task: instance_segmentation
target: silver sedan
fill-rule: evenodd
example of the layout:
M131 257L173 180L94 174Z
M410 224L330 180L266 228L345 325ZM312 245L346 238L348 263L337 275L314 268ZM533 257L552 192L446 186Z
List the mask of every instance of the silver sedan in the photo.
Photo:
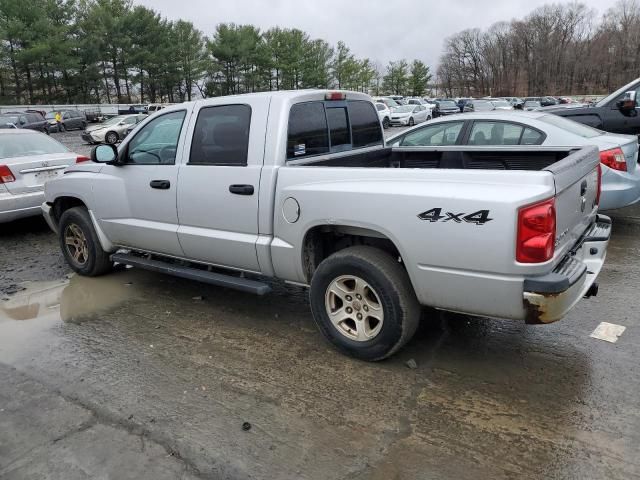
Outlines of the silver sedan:
M0 224L25 217L42 215L41 205L44 200L44 186L45 182L61 175L65 168L78 162L89 161L88 157L80 156L70 151L64 146L52 138L42 133L30 130L13 129L15 130L0 130Z
M489 147L516 145L538 145L553 147L596 145L600 150L602 173L602 190L599 209L606 210L621 208L640 201L640 169L638 163L638 138L634 135L623 135L604 132L562 117L540 111L525 111L523 112L483 112L454 115L441 118L405 131L387 140L387 146L440 146L467 145Z

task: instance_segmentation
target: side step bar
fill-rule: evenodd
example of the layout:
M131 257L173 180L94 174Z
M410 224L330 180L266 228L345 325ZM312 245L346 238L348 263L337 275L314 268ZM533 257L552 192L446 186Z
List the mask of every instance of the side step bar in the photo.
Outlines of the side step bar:
M111 261L152 271L171 275L214 285L233 289L258 295L264 295L270 292L271 288L268 284L254 280L197 269L145 258L125 253L116 253L111 255Z

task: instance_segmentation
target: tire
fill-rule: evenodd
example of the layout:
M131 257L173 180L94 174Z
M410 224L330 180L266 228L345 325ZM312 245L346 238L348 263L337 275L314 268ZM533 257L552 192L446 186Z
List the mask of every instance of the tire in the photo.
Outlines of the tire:
M105 142L109 144L116 144L119 138L117 133L112 131L109 131L105 136Z
M325 259L318 267L312 279L310 291L310 302L314 320L323 335L342 353L366 361L379 361L394 354L411 339L418 327L421 309L407 273L398 261L382 250L367 246L353 246L340 251ZM364 300L355 293L362 290L351 276L367 286ZM339 316L345 320L333 323L330 318L330 311L343 313ZM356 315L366 315L357 321ZM333 294L337 290L343 297ZM342 306L339 299L344 298Z
M65 132L66 130L65 124L61 123L58 125L58 129L57 129L59 133L61 132Z
M384 129L388 129L390 126L390 121L388 117L385 117L383 120L382 125Z
M412 116L409 120L408 125L411 127L415 125L415 122L413 117Z
M428 116L426 120L427 121L433 120L432 119L432 117L430 116Z
M80 128L81 130L85 130L87 126L87 122L85 121L84 120L81 124Z
M66 261L75 272L84 276L97 276L102 275L110 271L113 265L109 257L109 253L104 251L101 246L86 207L75 207L63 212L58 227L60 246ZM78 255L74 255L79 249L83 252ZM74 243L70 244L72 239Z

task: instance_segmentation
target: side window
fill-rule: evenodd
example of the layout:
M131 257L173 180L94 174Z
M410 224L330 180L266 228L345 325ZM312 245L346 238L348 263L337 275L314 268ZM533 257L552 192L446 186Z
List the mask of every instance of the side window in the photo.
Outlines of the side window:
M432 124L423 128L414 131L406 135L400 142L400 146L444 146L455 145L464 124L464 120L457 122L451 122Z
M70 117L70 116L69 112L65 112L63 115L63 119L69 119Z
M157 117L148 123L132 138L127 147L127 163L137 164L168 165L174 164L176 155L178 142L186 112L183 110L162 115Z
M349 128L347 116L347 109L343 107L334 107L326 109L327 118L330 136L330 143L331 151L340 151L348 148L351 145Z
M250 126L251 118L251 106L238 104L206 107L201 109L196 122L190 151L189 164L198 165L243 166L247 165Z
M124 119L124 123L127 125L132 125L137 123L137 117L133 116L132 116Z
M352 134L352 140L353 148L357 148L381 145L383 138L378 115L369 102L361 101L348 101L349 118L351 122ZM384 105L376 104L384 109Z
M295 159L329 152L329 143L327 123L324 108L323 102L309 102L296 104L291 107L288 124L287 155L287 159Z
M468 140L469 145L518 145L523 131L523 127L519 125L505 122L495 122L475 121Z
M380 111L385 110L386 106L385 105L380 103L377 103L375 104L377 109L378 110Z
M540 145L544 139L544 135L540 132L536 130L529 128L525 128L525 129L520 142L521 145Z

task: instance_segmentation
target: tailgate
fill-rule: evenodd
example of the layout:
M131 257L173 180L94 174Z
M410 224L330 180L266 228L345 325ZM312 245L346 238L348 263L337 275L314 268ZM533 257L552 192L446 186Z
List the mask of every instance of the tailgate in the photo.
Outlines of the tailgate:
M596 201L598 190L598 168L600 161L598 148L594 146L588 146L577 150L564 159L544 169L553 173L556 190L556 224L555 261L561 259L576 243L595 219L597 211Z

